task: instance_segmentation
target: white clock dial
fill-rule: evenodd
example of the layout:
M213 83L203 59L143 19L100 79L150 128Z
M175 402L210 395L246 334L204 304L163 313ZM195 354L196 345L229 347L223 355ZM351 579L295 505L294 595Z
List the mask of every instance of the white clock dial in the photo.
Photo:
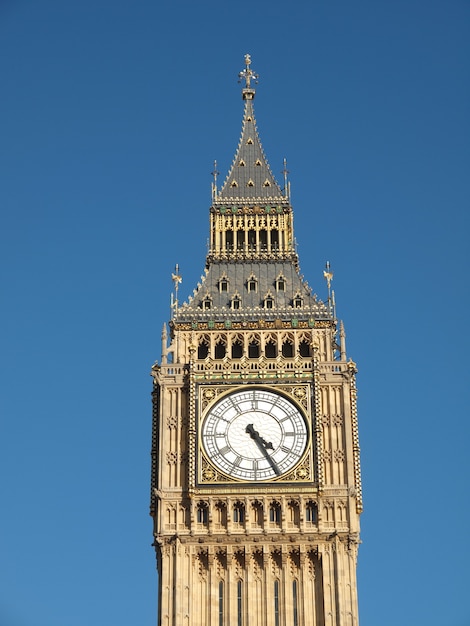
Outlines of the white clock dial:
M298 408L283 396L272 391L255 388L235 392L225 396L214 405L205 416L202 427L202 442L207 455L215 466L225 473L235 478L248 481L270 480L284 474L290 470L299 462L305 451L308 439L308 432L305 420Z

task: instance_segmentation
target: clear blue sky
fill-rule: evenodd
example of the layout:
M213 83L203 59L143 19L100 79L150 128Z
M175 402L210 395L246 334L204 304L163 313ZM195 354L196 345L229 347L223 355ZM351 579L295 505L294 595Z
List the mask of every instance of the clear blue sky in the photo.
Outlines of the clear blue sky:
M321 298L327 294L321 272L327 259L333 267L338 314L345 322L349 355L358 363L359 408L365 507L359 563L360 626L469 626L468 581L470 510L468 332L470 117L470 3L466 0L314 0L295 2L152 2L145 0L3 0L0 4L1 113L0 118L1 410L0 626L150 626L156 622L156 577L151 521L148 517L151 365L160 355L160 331L169 316L170 274L177 261L183 274L182 298L190 294L204 268L213 160L225 177L238 143L243 108L236 76L248 51L260 76L255 105L261 139L274 173L281 179L282 159L288 160L302 273Z

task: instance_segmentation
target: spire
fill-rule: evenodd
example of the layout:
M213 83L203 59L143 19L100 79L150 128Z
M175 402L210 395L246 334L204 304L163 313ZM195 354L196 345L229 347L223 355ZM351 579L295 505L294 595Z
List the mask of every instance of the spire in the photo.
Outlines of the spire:
M242 95L245 105L240 141L230 170L220 192L215 189L214 202L218 204L235 204L251 202L255 202L265 205L270 204L277 205L288 201L286 188L284 195L272 173L262 147L256 125L253 103L255 92L252 84L258 82L258 76L251 68L251 57L247 54L245 58L245 67L239 74L239 82L244 81L245 85L242 90Z

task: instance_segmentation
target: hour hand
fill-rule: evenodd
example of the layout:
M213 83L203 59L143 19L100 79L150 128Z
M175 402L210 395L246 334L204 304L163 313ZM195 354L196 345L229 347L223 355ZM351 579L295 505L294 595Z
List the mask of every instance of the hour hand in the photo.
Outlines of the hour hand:
M254 428L253 424L248 424L245 430L255 442L259 448L262 453L268 461L272 467L275 473L279 476L281 472L279 468L267 451L268 448L273 449L274 448L271 442L266 442L259 434Z
M264 438L260 436L258 432L254 429L253 424L249 424L246 428L246 433L250 434L251 438L260 443L266 448L264 449L270 449L274 450L274 446L273 446L272 442L267 442Z

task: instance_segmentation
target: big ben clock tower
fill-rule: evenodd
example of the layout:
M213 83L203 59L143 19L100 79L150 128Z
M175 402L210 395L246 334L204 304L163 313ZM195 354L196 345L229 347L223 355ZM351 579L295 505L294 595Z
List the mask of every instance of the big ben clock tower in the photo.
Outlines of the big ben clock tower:
M240 141L228 176L219 190L215 174L210 211L210 241L204 276L187 302L178 303L179 270L173 276L176 290L169 330L163 328L161 362L154 365L151 508L158 568L158 626L358 626L356 563L359 538L359 518L362 508L354 362L347 359L343 323L338 324L331 297L324 303L316 297L300 274L294 241L293 214L286 175L283 190L276 182L263 151L256 126L253 105L256 77L248 54L242 71L244 111ZM329 290L332 275L328 267L325 273Z

